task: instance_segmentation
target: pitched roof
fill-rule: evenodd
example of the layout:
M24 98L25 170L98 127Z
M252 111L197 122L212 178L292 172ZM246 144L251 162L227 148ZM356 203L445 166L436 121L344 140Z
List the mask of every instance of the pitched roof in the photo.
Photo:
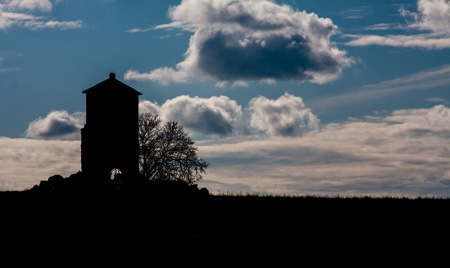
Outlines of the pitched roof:
M109 78L83 91L82 92L82 93L86 93L95 91L95 92L99 91L99 92L103 91L104 93L108 93L109 90L113 90L128 91L138 95L142 95L142 94L131 87L121 82L115 78L115 74L114 73L110 73Z

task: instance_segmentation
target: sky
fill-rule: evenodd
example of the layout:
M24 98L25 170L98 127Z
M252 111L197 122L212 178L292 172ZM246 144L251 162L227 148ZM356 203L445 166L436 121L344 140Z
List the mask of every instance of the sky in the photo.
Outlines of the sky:
M148 1L90 0L0 0L0 190L25 190L55 174L67 176L80 170L80 131L85 121L85 97L82 91L108 78L110 71L120 80L141 92L139 112L158 113L163 120L180 122L196 142L199 156L211 163L200 185L214 192L225 192L298 195L450 196L450 2L446 0L357 1L353 0L282 1L268 0L160 0Z

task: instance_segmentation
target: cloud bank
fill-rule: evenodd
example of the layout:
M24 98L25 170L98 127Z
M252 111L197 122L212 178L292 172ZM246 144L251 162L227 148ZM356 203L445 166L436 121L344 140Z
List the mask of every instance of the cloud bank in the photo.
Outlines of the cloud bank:
M53 29L66 30L79 28L83 28L83 20L67 21L48 20L46 17L32 15L29 12L39 11L44 12L50 12L53 8L53 3L48 0L6 0L0 2L0 29L5 30L13 26L18 26L33 30L46 29ZM56 3L60 1L53 1Z
M25 139L13 139L4 137L0 137L0 166L0 190L21 190L32 187L37 184L42 180L47 180L51 175L59 174L66 176L80 171L80 141L56 141Z
M446 0L418 0L417 5L417 12L408 11L403 8L400 9L400 13L407 21L407 25L402 27L383 23L375 25L381 27L372 27L371 30L388 30L393 28L410 30L415 29L421 31L427 31L428 33L417 34L413 35L345 35L353 39L345 44L352 46L366 46L373 45L399 47L413 47L429 49L445 49L450 48L450 2Z
M329 18L319 18L316 14L295 10L287 5L279 5L269 0L228 0L222 1L206 0L183 0L180 5L169 8L169 15L173 22L167 25L161 25L155 28L159 29L168 28L180 28L194 32L190 40L189 47L185 54L185 60L177 65L175 69L167 67L156 69L148 73L140 73L134 70L129 70L125 75L125 79L144 80L149 80L164 84L186 82L192 79L209 79L222 82L234 81L287 80L305 81L321 84L329 82L338 78L342 72L343 68L350 66L354 60L346 56L346 52L334 47L330 42L330 36L336 33L337 27ZM140 32L133 28L133 33Z
M207 160L211 163L201 185L213 191L235 191L283 194L354 195L386 195L409 196L425 195L444 196L450 195L450 108L442 105L438 105L428 109L397 110L385 116L372 116L337 124L327 124L316 130L303 132L301 136L291 137L267 136L237 136L220 139L197 141L199 156ZM0 170L0 189L23 189L29 187L50 176L58 173L65 176L77 172L80 167L80 141L51 141L41 140L0 138Z
M213 191L238 191L267 193L347 195L371 195L380 196L387 195L408 196L427 195L448 196L450 192L450 108L441 105L428 109L398 110L387 116L368 117L339 124L328 124L317 131L307 132L302 137L271 137L253 140L244 138L233 140L223 140L222 143L199 145L200 156L212 163L205 178L204 185Z

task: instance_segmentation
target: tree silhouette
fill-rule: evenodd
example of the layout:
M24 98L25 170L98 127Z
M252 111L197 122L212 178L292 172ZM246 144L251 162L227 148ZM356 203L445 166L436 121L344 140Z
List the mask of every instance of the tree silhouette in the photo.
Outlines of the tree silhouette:
M204 173L209 164L197 156L197 149L194 145L194 143L183 128L178 122L167 122L163 125L158 115L144 114L139 114L139 161L141 174L150 180L182 180L190 184L202 179L202 173Z

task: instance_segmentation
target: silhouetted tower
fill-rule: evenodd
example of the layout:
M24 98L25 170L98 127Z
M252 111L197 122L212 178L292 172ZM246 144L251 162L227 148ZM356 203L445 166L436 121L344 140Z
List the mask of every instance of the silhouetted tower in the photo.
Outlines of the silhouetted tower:
M124 176L131 177L137 176L139 172L138 155L138 104L141 93L119 81L115 78L115 74L111 73L108 79L82 92L86 95L86 123L83 129L81 129L81 156L82 172L93 178L104 179L109 179L112 172L122 173Z

